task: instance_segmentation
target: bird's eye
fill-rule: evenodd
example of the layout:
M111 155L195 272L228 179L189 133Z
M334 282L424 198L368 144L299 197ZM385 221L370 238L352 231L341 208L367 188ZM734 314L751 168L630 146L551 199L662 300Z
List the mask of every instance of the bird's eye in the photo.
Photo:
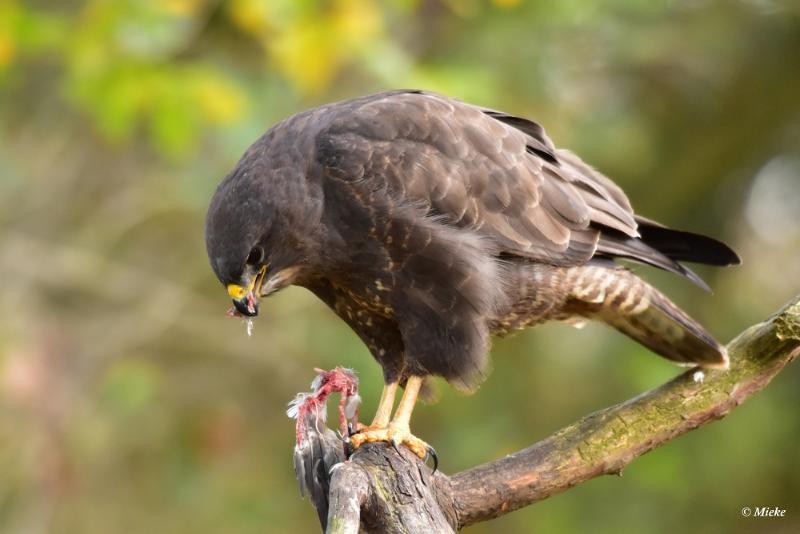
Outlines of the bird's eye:
M262 263L264 256L264 249L259 246L255 246L250 252L246 260L246 264L256 266Z

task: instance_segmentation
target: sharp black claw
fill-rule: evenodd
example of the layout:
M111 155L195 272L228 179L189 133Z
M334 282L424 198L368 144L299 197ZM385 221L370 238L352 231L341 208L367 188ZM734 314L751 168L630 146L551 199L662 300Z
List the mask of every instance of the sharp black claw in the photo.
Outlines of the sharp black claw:
M397 444L394 440L389 440L394 450L399 454L400 454L400 451Z
M353 423L348 423L348 436L352 436L357 433L358 433L356 427Z
M427 462L428 458L432 458L433 463L432 476L437 471L438 467L438 456L435 449L432 446L428 445L426 451L426 456L425 461Z

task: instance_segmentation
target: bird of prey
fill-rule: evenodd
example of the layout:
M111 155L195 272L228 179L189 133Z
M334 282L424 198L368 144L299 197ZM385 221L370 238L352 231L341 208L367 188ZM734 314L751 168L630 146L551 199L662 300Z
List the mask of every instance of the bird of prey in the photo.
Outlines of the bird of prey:
M428 376L440 376L460 390L471 391L486 377L490 338L551 320L598 320L610 325L660 355L679 364L726 368L727 352L706 330L656 289L617 261L631 260L673 272L707 288L697 275L679 262L693 262L719 266L740 263L736 253L725 244L701 235L671 229L636 214L619 186L568 151L555 147L539 123L425 91L402 89L329 104L291 116L270 129L250 147L215 191L206 218L206 246L212 268L230 296L239 315L256 316L259 299L292 284L308 288L356 332L382 367L385 384L373 422L351 437L353 447L378 440L402 444L423 458L429 446L410 433L411 412ZM398 385L405 390L391 418Z

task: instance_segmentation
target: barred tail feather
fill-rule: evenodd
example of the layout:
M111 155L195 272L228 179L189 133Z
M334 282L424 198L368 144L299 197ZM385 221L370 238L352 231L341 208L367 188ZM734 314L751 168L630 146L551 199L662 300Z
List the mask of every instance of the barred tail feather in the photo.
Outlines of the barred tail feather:
M628 270L613 267L587 266L585 272L576 278L582 282L573 293L573 308L578 314L601 320L662 356L681 365L698 365L710 368L728 368L728 356L726 350L703 327L674 304L664 295Z
M703 327L675 305L666 297L652 287L649 304L637 313L623 314L606 313L602 315L605 322L660 355L681 365L698 365L711 368L727 368L729 363L727 352L724 346L720 345Z

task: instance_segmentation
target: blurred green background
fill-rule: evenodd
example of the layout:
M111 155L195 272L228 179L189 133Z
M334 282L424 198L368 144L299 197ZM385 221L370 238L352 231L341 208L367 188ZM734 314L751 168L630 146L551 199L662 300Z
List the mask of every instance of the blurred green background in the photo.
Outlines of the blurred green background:
M292 287L265 302L250 339L241 321L224 317L229 301L207 264L202 220L213 189L255 137L281 118L314 105L390 88L423 88L537 119L560 146L569 147L624 186L638 212L674 226L707 233L731 242L745 260L737 269L701 270L716 292L710 296L678 278L640 268L723 341L765 317L800 290L800 5L770 0L459 1L407 0L138 0L38 1L0 0L0 451L0 531L16 533L209 533L314 532L318 524L309 503L300 499L292 472L293 423L284 416L285 403L313 379L313 367L353 366L360 374L366 419L374 409L381 386L380 370L350 330L308 292ZM469 532L797 532L800 525L800 370L791 366L766 390L722 421L681 438L632 463L622 476L599 479L488 524L473 527ZM465 398L441 386L441 402L417 408L414 431L438 448L443 471L452 473L527 446L582 415L650 389L678 373L677 368L607 328L549 325L496 342L493 375L475 395ZM787 507L786 519L742 519L742 506Z

